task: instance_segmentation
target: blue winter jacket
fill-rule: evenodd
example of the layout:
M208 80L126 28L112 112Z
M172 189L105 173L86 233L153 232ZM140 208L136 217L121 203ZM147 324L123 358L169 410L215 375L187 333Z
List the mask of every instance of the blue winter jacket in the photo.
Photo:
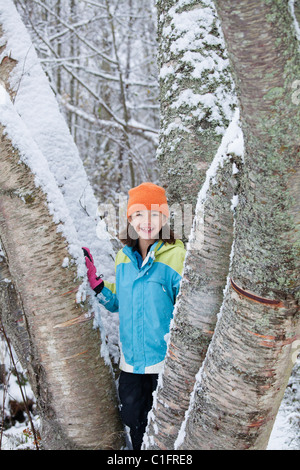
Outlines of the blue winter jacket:
M97 296L99 302L112 312L119 312L120 345L121 351L120 368L125 371L142 374L147 373L158 373L161 369L166 354L167 346L165 336L169 331L175 302L179 289L185 256L184 245L180 240L176 240L175 244L169 244L159 240L152 245L144 262L139 253L131 247L126 246L118 252L115 263L116 271L116 280L114 284L104 281L104 286L101 292Z

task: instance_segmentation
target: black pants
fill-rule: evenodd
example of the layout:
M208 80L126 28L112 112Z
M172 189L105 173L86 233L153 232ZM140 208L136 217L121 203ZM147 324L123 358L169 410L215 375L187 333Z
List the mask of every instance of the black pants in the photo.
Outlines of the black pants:
M123 423L129 427L132 444L134 450L139 450L141 447L143 436L147 422L147 416L152 406L153 401L153 397L152 395L157 386L158 374L137 374L121 371L119 379L119 396L121 404L121 416Z

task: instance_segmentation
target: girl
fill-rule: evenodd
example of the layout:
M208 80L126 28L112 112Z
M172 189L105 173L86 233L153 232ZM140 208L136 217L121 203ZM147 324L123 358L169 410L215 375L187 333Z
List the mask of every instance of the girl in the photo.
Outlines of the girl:
M84 248L88 279L99 301L111 312L119 312L120 360L119 396L121 404L121 416L124 423L129 426L133 449L140 449L147 421L147 415L152 406L153 392L156 388L158 375L162 369L167 349L165 336L169 331L175 302L179 289L185 255L185 250L182 241L174 239L174 235L167 225L169 211L164 188L151 183L143 183L129 191L129 197L127 209L128 227L128 235L125 242L125 247L118 252L115 260L116 274L116 281L113 285L97 277L93 259L88 249Z

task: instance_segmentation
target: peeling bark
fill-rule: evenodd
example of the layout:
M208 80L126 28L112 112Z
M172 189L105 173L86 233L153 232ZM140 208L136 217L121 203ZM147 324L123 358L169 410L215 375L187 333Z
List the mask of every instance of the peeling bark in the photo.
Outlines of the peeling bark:
M34 387L39 411L42 419L42 446L51 449L67 449L74 448L99 449L119 448L121 429L119 422L115 390L112 377L108 368L99 354L99 334L92 328L89 321L66 328L54 328L59 324L83 314L87 311L87 306L75 304L75 294L80 282L76 277L76 268L61 268L64 257L69 256L66 241L57 231L54 223L48 212L45 196L40 189L35 187L33 177L29 170L23 163L19 163L19 155L4 135L1 126L0 163L1 167L0 184L2 192L0 204L0 229L1 243L6 253L9 267L23 306L24 320L30 333L33 370L37 373L38 388ZM17 195L28 192L32 195L28 201Z
M215 183L209 190L203 209L203 213L196 214L196 222L200 231L200 237L188 251L185 262L186 266L179 296L177 302L168 351L161 383L158 387L154 406L151 413L145 441L147 449L173 449L181 425L189 405L190 396L195 383L195 377L206 355L215 327L223 298L223 291L225 287L230 263L230 257L233 235L233 213L230 208L233 195L237 183L232 175L232 164L229 160L218 172Z
M88 310L87 302L76 303L76 293L82 281L77 276L76 262L71 259L68 269L61 266L66 257L70 258L67 242L50 215L46 196L40 187L36 186L34 177L29 168L21 161L19 153L7 136L4 127L0 124L0 238L7 264L1 262L1 278L9 276L13 283L1 283L0 295L2 320L8 328L10 339L28 374L36 399L41 421L42 449L119 449L123 443L123 427L120 421L114 380L110 368L100 354L100 344L99 331L93 328L90 320L62 328L57 326L85 315ZM0 79L13 99L15 94L9 87L9 77L16 63L11 57L5 57L0 64Z
M217 6L234 71L241 110L241 120L245 141L245 163L240 189L236 220L235 247L231 275L235 283L240 289L240 294L230 286L225 297L222 313L195 388L186 422L177 449L265 449L293 366L293 344L300 336L299 291L299 179L300 173L299 160L300 109L292 100L292 84L299 76L299 51L292 25L287 3L276 1L257 2L253 0L226 1L217 0ZM249 293L262 299L255 301L245 294ZM274 306L274 299L279 303Z
M236 155L232 155L223 168L219 168L213 185L209 189L201 211L195 214L196 239L191 239L191 244L186 256L184 275L176 305L175 314L164 370L157 392L147 429L144 444L146 449L173 449L180 427L189 404L190 395L195 383L195 377L206 355L215 327L222 300L230 263L230 255L233 237L233 213L231 209L231 200L237 188L239 177L232 176L232 166L233 160L240 168L240 161ZM205 180L207 170L221 142L222 134L216 130L227 126L229 116L221 113L221 104L216 101L223 119L216 121L209 118L210 111L199 105L206 118L192 117L195 110L186 103L180 108L172 106L184 90L189 88L195 93L204 95L208 92L215 93L222 88L224 95L234 108L235 100L229 67L223 69L218 80L206 71L201 78L195 79L192 74L193 67L184 57L184 51L177 50L173 47L180 36L168 31L176 1L159 1L158 8L160 49L159 54L160 66L170 67L177 71L161 79L161 110L162 116L159 155L164 183L168 189L168 197L171 202L192 204L194 211L199 191ZM202 8L204 16L209 11L213 18L210 32L216 40L214 51L218 43L217 54L222 60L226 60L226 54L219 36L216 17L210 2L191 1L181 8L177 9L176 13L199 12ZM199 25L199 30L196 34L198 45L190 44L190 49L200 54L209 54L210 45L198 39L206 35ZM179 124L172 132L166 131L173 122Z

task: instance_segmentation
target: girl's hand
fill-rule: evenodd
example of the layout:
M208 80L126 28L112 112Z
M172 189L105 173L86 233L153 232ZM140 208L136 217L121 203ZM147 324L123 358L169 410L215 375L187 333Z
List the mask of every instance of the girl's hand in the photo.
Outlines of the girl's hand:
M104 282L99 275L98 277L96 273L96 268L94 264L94 261L89 249L86 247L82 247L84 253L86 266L87 268L87 275L89 283L92 289L97 293L101 292L102 289L104 285Z

